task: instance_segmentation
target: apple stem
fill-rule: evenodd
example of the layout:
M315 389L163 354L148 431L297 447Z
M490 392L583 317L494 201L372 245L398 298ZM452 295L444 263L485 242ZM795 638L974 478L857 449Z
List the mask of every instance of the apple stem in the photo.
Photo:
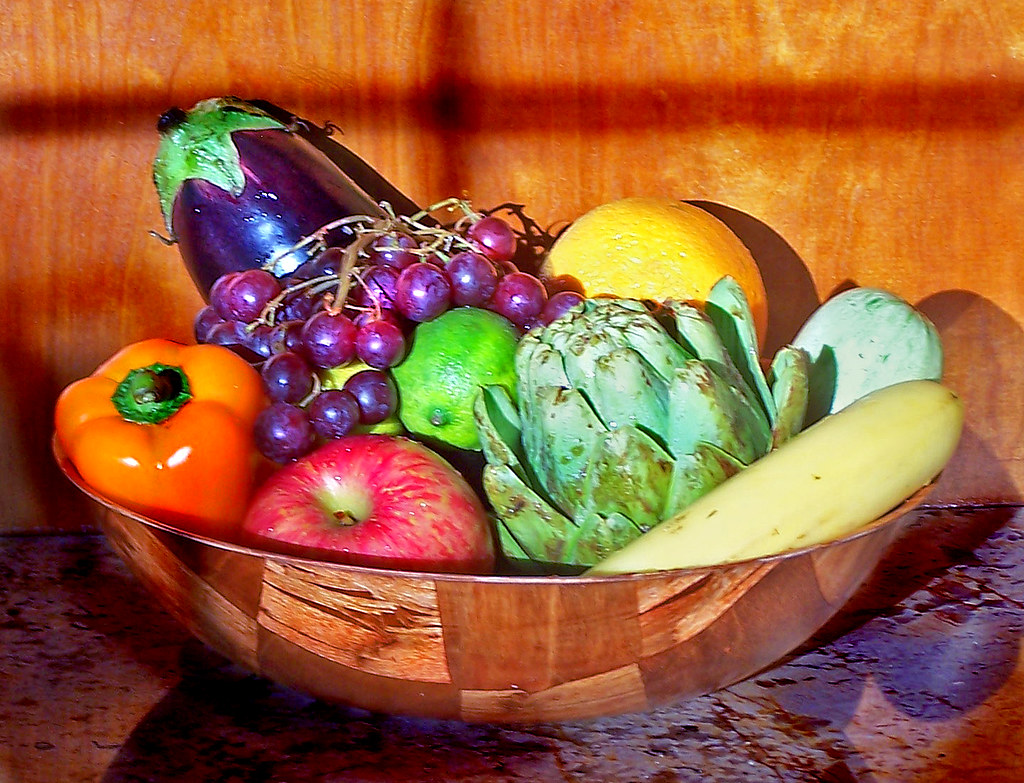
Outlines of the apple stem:
M356 524L360 521L351 511L343 509L334 512L333 514L335 521L344 526L352 526Z

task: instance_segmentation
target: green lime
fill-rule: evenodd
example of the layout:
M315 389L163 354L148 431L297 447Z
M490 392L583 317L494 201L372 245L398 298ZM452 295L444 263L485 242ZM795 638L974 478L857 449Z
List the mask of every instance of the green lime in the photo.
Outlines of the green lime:
M435 319L417 326L406 359L392 370L399 393L399 416L408 431L461 449L477 450L481 448L473 414L473 403L481 386L502 385L514 396L516 379L514 360L518 337L515 327L506 319L491 311L469 307L460 307L447 311Z

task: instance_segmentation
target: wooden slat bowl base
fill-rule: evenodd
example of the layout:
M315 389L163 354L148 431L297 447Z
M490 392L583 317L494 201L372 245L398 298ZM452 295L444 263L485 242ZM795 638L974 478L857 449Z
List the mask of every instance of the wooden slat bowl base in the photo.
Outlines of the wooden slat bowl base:
M193 536L113 504L87 485L57 449L61 469L83 491L106 508L102 526L112 546L134 574L189 631L212 648L255 673L329 701L395 714L483 722L566 721L648 710L716 690L761 671L803 643L833 615L868 576L902 528L901 520L928 494L929 486L852 537L795 553L729 565L647 574L595 577L481 576L414 573L346 566L274 554Z

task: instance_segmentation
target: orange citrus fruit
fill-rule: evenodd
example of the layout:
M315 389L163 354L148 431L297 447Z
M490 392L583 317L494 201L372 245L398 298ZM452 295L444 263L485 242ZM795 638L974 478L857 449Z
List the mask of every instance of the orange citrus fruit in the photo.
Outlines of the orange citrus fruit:
M746 294L761 342L765 338L767 323L767 297L759 268L746 246L723 222L705 210L686 202L654 197L632 197L609 202L591 209L570 225L555 241L546 258L542 271L548 278L569 277L578 281L587 296L608 295L662 301L670 298L703 303L713 285L726 275L735 279Z

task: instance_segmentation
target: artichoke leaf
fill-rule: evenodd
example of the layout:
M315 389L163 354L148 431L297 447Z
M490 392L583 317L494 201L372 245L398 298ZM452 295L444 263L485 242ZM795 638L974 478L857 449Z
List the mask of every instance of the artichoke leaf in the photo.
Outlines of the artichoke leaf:
M608 430L580 390L548 386L532 389L532 404L522 420L522 441L525 455L541 488L565 514L573 514L580 506L584 473L595 442Z
M577 575L582 572L585 566L551 562L541 559L534 558L522 548L503 522L499 520L495 526L499 548L506 565L512 568L512 573L518 574L546 576L551 575L561 575L570 576Z
M742 392L717 375L705 364L698 360L690 360L677 370L675 378L669 389L669 416L666 440L670 452L676 457L693 452L699 442L707 442L719 447L747 465L768 451L771 441L770 427L760 407L751 405Z
M644 313L648 312L647 307L640 300L628 298L620 298L615 300L619 308L622 310Z
M521 340L516 352L515 362L517 377L517 402L519 411L522 451L527 466L535 465L528 444L531 434L541 438L541 432L535 432L532 423L538 420L536 389L548 387L553 388L568 388L570 385L564 371L561 355L545 343L534 337L533 332L528 332Z
M697 444L693 451L676 459L672 479L669 490L666 494L661 520L670 518L681 511L710 490L744 468L744 464L720 448L709 443L702 442Z
M595 512L590 512L582 516L577 530L567 539L561 562L587 566L593 565L642 535L642 531L628 518L615 512L604 516Z
M653 314L642 303L635 300L609 299L592 300L593 308L588 314L589 331L599 335L609 351L613 347L630 347L643 355L648 362L666 381L670 379L674 368L690 357L665 329Z
M596 443L587 466L583 484L583 509L605 516L616 512L632 521L639 530L644 531L661 521L665 498L671 486L673 474L673 459L659 444L642 431L631 425L611 430Z
M538 333L541 331L536 329L527 332L521 337L516 347L514 358L514 364L518 379L520 391L523 385L524 375L529 366L531 360L534 353L542 343Z
M489 464L484 468L482 482L487 498L507 533L516 540L517 548L513 551L505 551L511 557L522 557L523 553L531 559L553 562L561 562L566 540L575 533L576 527L575 523L560 513L523 482L509 466Z
M565 344L568 338L578 327L584 313L570 312L546 326L536 327L525 334L522 340L529 338L532 342L540 343L560 353L564 350Z
M777 447L797 433L803 428L808 407L810 362L808 355L804 350L793 346L785 346L778 351L773 359L769 372L769 379L777 412L777 416L772 428L772 448Z
M596 361L594 382L585 387L585 392L593 407L609 429L631 425L637 426L663 440L667 422L668 385L638 352L630 348L617 348L599 357Z
M533 332L529 332L521 338L516 350L514 361L517 378L516 388L517 400L524 419L532 400L529 390L541 386L557 386L566 387L570 385L564 371L561 355L540 339Z
M838 385L838 360L834 346L823 345L815 357L808 348L809 362L809 376L808 407L805 417L805 426L818 421L833 410L836 404Z
M511 533L505 523L500 520L498 520L495 526L495 530L498 536L498 543L501 551L507 559L518 561L530 560L530 556Z
M734 363L748 385L756 392L770 423L774 423L777 412L760 360L759 345L753 318L748 301L741 287L732 277L725 276L713 286L706 299L705 310L721 337Z
M481 388L474 400L473 411L476 427L486 461L490 464L506 464L525 480L524 461L521 449L521 425L519 415L515 405L504 386L497 385L488 385Z
M582 331L593 331L592 325L594 317L595 303L590 300L585 300L581 309L572 311L546 327L530 330L526 336L533 336L562 355L568 350L567 345Z
M534 562L509 530L505 523L499 519L495 525L495 531L498 535L498 548L505 557L505 559L513 562L517 564Z
M674 340L650 313L635 316L623 327L622 334L628 340L628 344L644 356L648 363L666 382L671 381L675 369L691 357L684 347Z
M590 389L597 385L597 365L600 358L609 352L619 347L617 342L602 333L581 332L572 335L566 343L562 359L569 386L579 389Z
M748 383L740 372L710 317L694 305L669 299L664 304L665 309L672 314L676 332L681 343L694 357L703 361L716 373L732 385L741 390L753 405L762 405L757 391Z
M707 315L697 307L687 302L670 299L662 303L663 311L671 316L670 327L674 328L678 340L693 357L708 362L713 362L734 367L730 356L713 324Z

